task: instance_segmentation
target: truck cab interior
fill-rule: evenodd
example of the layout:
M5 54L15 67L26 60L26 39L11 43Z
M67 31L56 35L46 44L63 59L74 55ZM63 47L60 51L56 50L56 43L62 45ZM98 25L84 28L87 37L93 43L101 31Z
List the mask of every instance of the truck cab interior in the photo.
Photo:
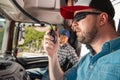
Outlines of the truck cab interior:
M1 80L3 79L2 77L4 76L4 79L13 79L18 80L17 77L17 75L11 78L9 74L14 75L16 74L10 74L14 71L24 70L36 68L43 68L47 66L48 66L48 58L43 49L43 47L42 42L45 31L51 27L51 25L55 25L59 29L67 28L68 27L63 27L64 23L66 23L62 16L60 14L59 10L61 6L64 6L68 4L68 2L71 3L71 0L70 1L66 0L24 0L1 0L0 3L0 68L2 75L1 73L0 78ZM12 71L7 72L5 71L9 70L11 66L19 66L20 64L20 67L15 67L11 68ZM27 75L23 75L23 79L20 80L26 80L28 79L24 77ZM7 75L6 78L4 75Z
M7 62L12 61L21 65L25 70L35 68L43 68L47 66L48 66L48 58L46 54L44 53L43 46L42 42L45 31L51 27L51 25L53 25L57 26L58 29L64 29L62 28L68 29L71 33L72 36L71 37L69 40L70 44L75 48L78 56L82 56L80 54L81 48L81 44L80 44L77 42L75 33L71 30L70 25L71 27L71 20L66 20L61 16L59 11L61 6L70 6L74 4L77 0L0 0L0 63L0 70L3 70L5 66L9 66L11 65L6 65L7 63L3 65L2 67L3 63ZM120 15L118 9L119 11L120 5L120 1L118 0L111 0L115 8L116 12L115 17L116 29L119 33L120 31ZM38 36L36 38L35 35L37 35ZM39 33L40 35L39 37L38 35ZM24 79L22 80L26 80L28 79ZM1 60L5 60L3 61L1 61ZM29 31L32 30L31 32ZM41 55L42 53L42 57Z

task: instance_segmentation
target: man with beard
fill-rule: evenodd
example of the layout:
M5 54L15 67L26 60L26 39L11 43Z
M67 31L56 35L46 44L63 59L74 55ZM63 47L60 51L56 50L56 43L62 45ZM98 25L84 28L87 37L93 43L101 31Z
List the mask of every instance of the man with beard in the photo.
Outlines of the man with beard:
M71 19L73 20L71 29L76 32L77 38L79 42L89 45L90 52L81 59L78 63L65 73L61 71L58 61L57 55L56 54L58 50L58 41L55 43L51 42L54 38L53 37L49 35L45 35L44 40L44 47L49 56L49 72L51 80L120 80L120 38L118 35L118 34L115 29L115 26L113 18L115 13L114 10L114 9L110 1L111 0L78 0L78 2L73 6L71 6L61 7L60 11L62 16L66 19ZM58 36L58 34L56 31L56 35Z

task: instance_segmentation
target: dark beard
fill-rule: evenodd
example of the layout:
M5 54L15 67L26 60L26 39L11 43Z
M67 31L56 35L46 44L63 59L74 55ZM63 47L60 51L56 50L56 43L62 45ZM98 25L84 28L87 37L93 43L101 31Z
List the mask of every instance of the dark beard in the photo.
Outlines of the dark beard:
M82 43L85 44L89 44L93 42L98 32L98 30L96 26L94 26L91 30L91 31L84 33L80 36L77 37L77 40Z

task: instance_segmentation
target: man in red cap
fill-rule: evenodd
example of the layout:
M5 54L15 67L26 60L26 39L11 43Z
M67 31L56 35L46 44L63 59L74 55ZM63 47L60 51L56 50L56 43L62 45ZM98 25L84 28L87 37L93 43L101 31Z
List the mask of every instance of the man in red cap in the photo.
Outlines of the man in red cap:
M114 9L110 1L111 0L78 0L78 2L73 6L71 6L61 7L60 11L62 16L66 19L73 19L72 26L73 31L75 31L77 36L77 40L82 43L85 44L89 45L90 52L85 56L74 66L66 72L64 74L61 70L59 65L57 56L56 54L58 50L58 41L55 43L51 42L54 38L53 37L49 35L45 35L44 39L44 47L49 56L49 72L51 80L120 80L120 38L117 33L115 29L115 26L113 18L115 13L114 10ZM56 33L58 37L58 33L56 31Z

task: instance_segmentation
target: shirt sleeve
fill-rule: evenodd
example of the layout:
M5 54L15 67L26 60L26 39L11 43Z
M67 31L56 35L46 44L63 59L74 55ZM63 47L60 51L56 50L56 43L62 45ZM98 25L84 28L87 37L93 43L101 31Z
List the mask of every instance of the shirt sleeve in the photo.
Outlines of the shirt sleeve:
M79 60L74 66L67 71L65 72L64 76L64 80L77 80L78 75L77 74L78 70L86 58L88 54L87 54Z
M65 72L64 76L64 80L76 80L77 76L77 74L78 64L75 65L67 71Z

